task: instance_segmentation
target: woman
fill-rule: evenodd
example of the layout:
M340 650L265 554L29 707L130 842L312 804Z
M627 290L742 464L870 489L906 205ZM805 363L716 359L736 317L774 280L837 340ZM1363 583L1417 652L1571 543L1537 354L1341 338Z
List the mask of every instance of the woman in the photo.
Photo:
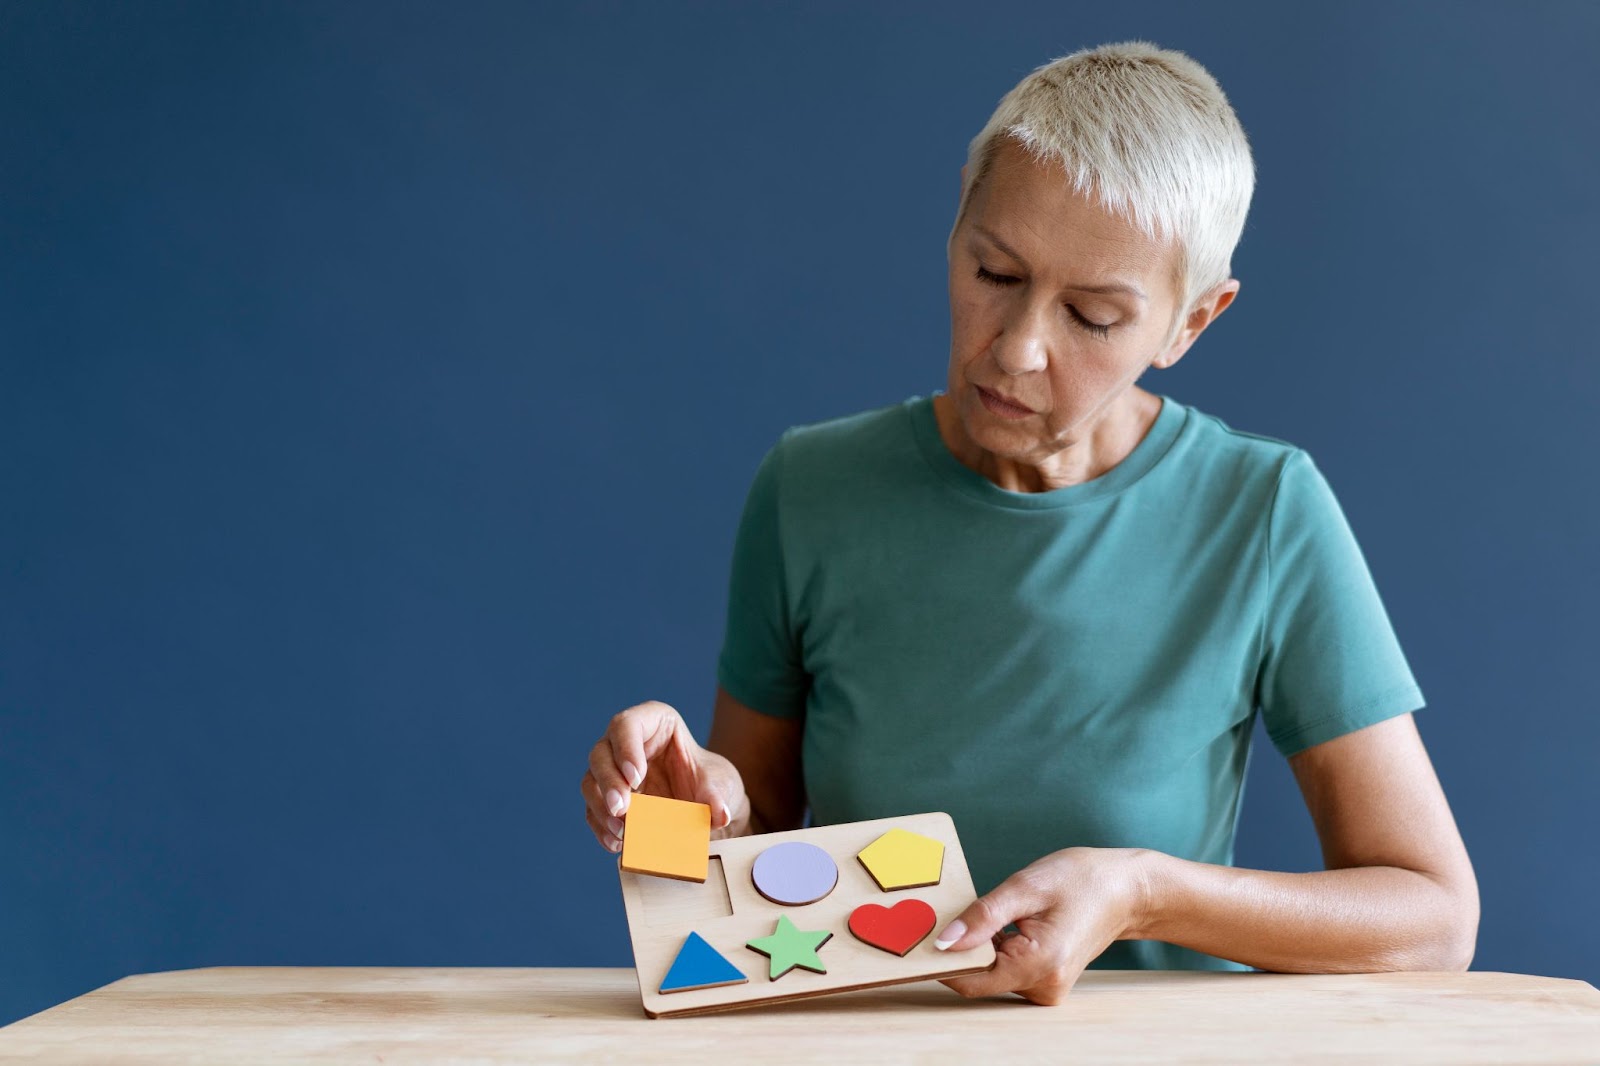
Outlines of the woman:
M948 251L952 341L946 392L786 431L759 464L737 533L711 738L702 749L672 707L652 700L618 713L594 748L582 784L590 829L614 852L633 790L709 802L718 836L765 832L836 822L943 809L953 816L981 896L937 937L936 947L960 953L995 937L1000 957L991 971L946 982L966 996L1015 992L1040 1004L1060 1001L1085 967L1343 972L1466 969L1474 953L1479 906L1474 871L1410 714L1424 703L1343 513L1308 453L1289 443L1231 429L1216 418L1134 384L1148 367L1171 367L1239 292L1230 264L1253 193L1254 168L1245 134L1215 80L1188 56L1137 41L1080 51L1038 68L1008 94L970 147ZM1325 872L1287 873L1232 868L1233 840L1256 712L1297 778L1324 849Z

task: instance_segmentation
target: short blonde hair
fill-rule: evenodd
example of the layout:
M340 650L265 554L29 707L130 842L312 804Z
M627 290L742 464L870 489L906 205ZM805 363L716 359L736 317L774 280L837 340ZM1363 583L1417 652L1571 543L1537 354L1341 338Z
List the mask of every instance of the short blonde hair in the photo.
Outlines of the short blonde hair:
M1128 221L1153 240L1180 244L1175 281L1179 301L1167 343L1171 343L1194 300L1231 276L1231 256L1240 239L1255 185L1254 163L1246 136L1222 89L1208 71L1184 53L1136 40L1083 49L1037 67L1002 98L993 115L969 145L967 167L951 241L965 216L972 194L990 170L1002 138L1011 138L1039 162L1060 164L1080 194L1094 196L1104 208Z

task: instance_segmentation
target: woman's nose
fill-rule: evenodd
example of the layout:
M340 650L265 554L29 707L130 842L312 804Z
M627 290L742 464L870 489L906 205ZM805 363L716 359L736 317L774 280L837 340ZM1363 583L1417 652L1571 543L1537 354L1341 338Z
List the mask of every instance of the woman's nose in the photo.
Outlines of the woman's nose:
M992 346L996 361L1006 373L1016 375L1043 370L1048 361L1052 324L1045 319L1039 308L1023 304L1010 318L1005 325L1002 333Z

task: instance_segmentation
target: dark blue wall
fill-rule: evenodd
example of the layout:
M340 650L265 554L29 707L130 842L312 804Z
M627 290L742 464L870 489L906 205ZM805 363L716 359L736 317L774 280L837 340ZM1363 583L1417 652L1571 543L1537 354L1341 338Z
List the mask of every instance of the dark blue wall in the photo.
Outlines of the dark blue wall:
M630 958L612 861L588 836L576 787L587 749L613 711L650 697L674 703L705 736L734 525L756 462L781 429L942 388L949 341L943 253L966 144L1004 92L1036 64L1088 44L1139 36L1190 52L1220 78L1255 145L1260 185L1236 263L1241 298L1175 370L1146 375L1146 386L1312 451L1345 505L1430 705L1417 716L1477 865L1485 908L1476 967L1600 979L1596 833L1596 389L1594 303L1600 7L1572 4L1115 5L690 5L77 3L4 0L0 24L0 1022L136 972L216 964L628 965ZM1316 870L1319 848L1285 765L1258 734L1238 857L1239 865Z

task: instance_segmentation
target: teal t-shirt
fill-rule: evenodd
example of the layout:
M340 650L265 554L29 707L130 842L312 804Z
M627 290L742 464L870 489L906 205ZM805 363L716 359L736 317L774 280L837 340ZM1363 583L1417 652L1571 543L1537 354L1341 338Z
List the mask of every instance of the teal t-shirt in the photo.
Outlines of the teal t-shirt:
M1151 429L1123 462L1091 481L1038 493L1008 492L958 461L940 437L931 397L914 396L898 404L786 430L758 464L734 544L718 682L736 700L766 715L804 716L803 775L813 825L940 810L952 814L980 894L1049 852L1072 846L1149 848L1197 861L1230 866L1255 714L1283 756L1423 706L1424 702L1342 509L1308 452L1286 442L1241 431L1167 396ZM1241 964L1159 941L1118 941L1091 965L1125 969L1249 969Z

